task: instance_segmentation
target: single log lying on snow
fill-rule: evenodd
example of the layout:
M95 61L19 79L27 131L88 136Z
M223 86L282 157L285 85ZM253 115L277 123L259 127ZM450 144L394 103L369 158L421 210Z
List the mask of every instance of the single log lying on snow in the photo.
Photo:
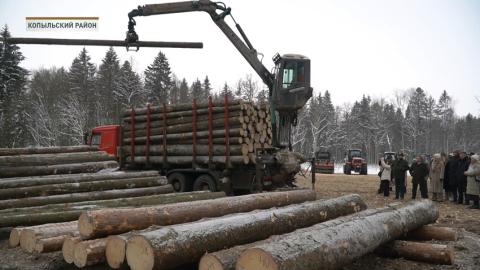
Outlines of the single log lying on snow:
M99 239L89 240L76 243L74 249L74 263L77 267L82 268L88 266L97 264L105 261L105 256L106 238L101 238Z
M68 164L72 163L93 162L114 160L114 157L102 151L92 151L90 152L62 153L50 154L17 155L13 156L0 156L0 167L6 167L31 166L40 166L49 165Z
M127 251L126 255L128 264L132 269L169 269L197 262L205 252L211 252L237 245L265 239L272 235L285 233L330 219L360 211L366 209L366 205L359 195L354 194L327 200L308 202L279 208L239 214L210 219L194 223L179 224L162 228L157 230L139 234L130 237L127 243Z
M57 251L61 250L62 247L64 242L67 237L75 236L79 236L79 235L78 231L76 231L69 235L63 235L46 238L39 239L36 241L35 248L35 252L40 253L44 253Z
M12 228L11 232L10 230L9 242L9 246L11 247L15 247L19 245L20 243L20 238L21 232L23 229L23 227L15 227L17 228Z
M20 245L22 249L28 252L32 252L35 250L35 246L38 240L41 239L65 235L73 235L78 234L78 225L77 221L68 222L47 224L42 225L23 228L20 235Z
M103 169L114 168L118 168L118 163L115 161L104 161L100 162L91 162L68 164L53 165L39 166L32 166L10 167L5 167L0 170L0 177L17 177L24 176L47 175L60 174L83 173L90 173L97 172Z
M99 151L98 147L94 146L82 145L77 146L70 146L48 147L26 148L0 148L0 156L24 155L31 154L42 154L65 153L83 152L90 151Z
M115 171L113 172L105 172L82 174L49 175L47 176L38 176L22 177L10 178L0 181L0 189L25 187L43 185L59 184L70 183L91 182L99 180L122 179L129 178L133 178L150 177L159 176L159 172L155 171L124 172L122 171Z
M65 261L70 264L74 262L74 253L75 245L83 240L78 236L69 236L65 238L62 247L62 254Z
M85 205L77 208L67 208L66 210L48 209L43 212L22 213L16 214L17 213L0 215L0 227L5 226L20 226L52 223L77 220L84 210L113 207L128 207L144 205L155 205L180 202L187 202L197 200L213 199L226 196L224 192L219 192L211 193L207 191L202 192L182 193L176 193L150 196L146 197L136 197L125 199L119 199L112 202L100 202L101 206L89 203L96 203L94 202L90 202ZM135 208L123 208L134 212Z
M168 225L189 222L201 219L207 217L216 217L228 214L242 212L246 212L258 209L264 209L298 203L311 200L315 200L316 196L315 192L310 190L296 190L294 191L263 193L201 201L180 203L176 204L157 206L128 209L103 209L92 211L86 211L82 213L79 219L79 229L81 236L87 239L101 237L114 234L118 234L134 230L139 230L144 229L152 225Z
M377 253L383 256L398 258L404 258L408 260L411 260L436 264L452 265L454 261L454 251L453 247L445 245L438 244L424 243L404 241L397 240L389 243L377 249Z
M165 185L163 186L158 186L142 188L115 190L100 191L79 193L56 195L41 197L35 197L18 199L0 200L0 209L15 208L29 207L47 205L51 204L66 203L100 200L107 200L111 199L135 197L159 194L170 193L174 191L172 185Z
M408 233L406 237L408 239L420 240L425 241L435 240L446 241L457 241L459 237L459 233L456 229L447 227L442 227L427 225L415 230Z
M410 203L398 209L364 217L329 228L324 228L319 224L287 234L273 237L274 240L248 249L243 252L237 262L236 269L248 270L253 269L258 270L273 269L278 270L337 269L364 255L373 251L380 246L401 236L405 233L435 221L439 217L438 209L435 204L428 200L423 200Z

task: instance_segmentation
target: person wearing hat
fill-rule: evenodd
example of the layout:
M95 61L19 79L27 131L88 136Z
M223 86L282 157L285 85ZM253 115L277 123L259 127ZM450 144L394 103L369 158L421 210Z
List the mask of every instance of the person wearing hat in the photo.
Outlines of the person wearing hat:
M443 190L444 172L445 164L440 153L433 154L433 158L430 171L430 189L432 192L432 200L435 201L443 201Z
M473 200L473 205L469 207L475 209L480 209L479 197L480 193L480 156L476 154L470 156L470 164L467 171L464 172L464 175L467 176L467 185L466 192L467 200Z
M395 181L395 198L398 199L404 199L404 195L406 192L406 173L409 169L409 167L408 163L404 158L404 154L399 152L398 157L398 158L393 161L392 165L391 174Z

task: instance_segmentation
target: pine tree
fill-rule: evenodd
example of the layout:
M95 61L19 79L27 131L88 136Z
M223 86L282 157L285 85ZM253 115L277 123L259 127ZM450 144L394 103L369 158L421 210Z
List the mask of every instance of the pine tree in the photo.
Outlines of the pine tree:
M151 65L146 68L145 73L145 88L148 93L148 102L158 105L163 103L167 103L170 91L172 87L171 71L168 60L165 55L160 51L156 57Z
M220 95L219 98L219 99L223 99L225 97L223 96L228 96L229 101L230 100L234 99L234 95L227 83L228 82L225 82Z
M1 31L0 56L0 147L15 147L24 146L28 143L28 139L26 123L26 112L28 101L26 87L28 72L20 66L20 62L25 59L19 47L13 44L8 44L5 39L10 37L10 33L6 25Z
M146 103L147 96L143 89L142 83L140 77L137 73L132 70L132 67L129 61L124 61L119 71L118 80L118 86L114 93L114 97L116 108L115 107L116 115L120 115L121 111L132 106L136 106Z
M197 77L196 81L193 82L191 86L190 93L191 98L196 100L198 102L203 100L203 92L202 85L199 79Z
M187 103L190 101L191 101L189 93L189 89L188 84L185 78L183 78L180 84L179 91L179 102L182 103Z
M212 90L210 81L208 77L209 76L206 76L203 82L202 88L203 92L202 99L203 99L202 101L206 102L211 94L211 90Z
M111 46L103 58L98 70L96 80L96 86L98 97L97 102L97 108L99 108L99 115L100 119L98 119L100 124L112 123L117 121L120 116L118 113L114 97L115 97L114 93L118 91L118 83L120 68L118 57L116 53Z
M440 119L441 144L442 151L446 153L452 149L449 144L449 136L454 122L454 112L451 98L448 94L446 90L444 90L441 95L436 106L435 111L436 116Z

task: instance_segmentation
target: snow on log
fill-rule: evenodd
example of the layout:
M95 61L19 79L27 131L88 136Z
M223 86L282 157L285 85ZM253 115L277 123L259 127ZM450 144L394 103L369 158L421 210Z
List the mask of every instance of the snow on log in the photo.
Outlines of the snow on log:
M366 205L359 195L353 194L332 199L315 201L266 210L231 215L192 223L180 224L166 227L156 230L135 235L128 239L126 256L128 264L132 269L170 269L192 263L196 263L206 252L212 252L237 245L265 239L272 235L285 233L341 216L354 213L366 209Z
M93 151L99 151L98 147L94 146L82 145L77 146L70 146L48 147L22 148L0 148L0 156L26 155L31 154L43 154L66 153L82 152Z

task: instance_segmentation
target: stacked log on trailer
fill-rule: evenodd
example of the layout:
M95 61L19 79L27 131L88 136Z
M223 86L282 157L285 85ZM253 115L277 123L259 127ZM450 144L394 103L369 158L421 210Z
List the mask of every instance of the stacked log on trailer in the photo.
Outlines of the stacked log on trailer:
M255 149L272 147L272 126L269 106L265 104L255 104L240 100L213 102L210 98L208 103L199 103L185 104L140 108L131 108L123 114L123 152L125 157L124 162L139 164L164 164L189 165L194 163L202 165L211 164L248 164L255 163Z
M47 175L62 174L91 173L105 169L119 167L113 156L109 155L105 152L101 151L96 147L88 146L67 146L65 147L22 148L0 148L0 178Z

